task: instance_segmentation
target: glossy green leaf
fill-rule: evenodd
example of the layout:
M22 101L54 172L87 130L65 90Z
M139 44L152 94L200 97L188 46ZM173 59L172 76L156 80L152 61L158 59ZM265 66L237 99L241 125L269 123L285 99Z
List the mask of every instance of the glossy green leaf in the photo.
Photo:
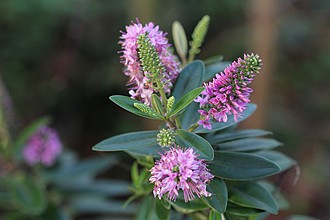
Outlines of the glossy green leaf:
M224 220L222 216L220 215L222 214L215 211L211 210L210 209L209 218L207 219L212 220Z
M203 62L199 60L195 60L186 66L180 73L176 81L173 91L173 96L174 96L176 100L178 100L184 95L190 91L198 87L202 86L202 80L204 76L205 69L204 64Z
M231 63L227 61L219 61L219 62L208 65L206 65L205 71L205 75L203 79L204 82L210 81L211 79L215 77L216 74L221 72Z
M283 144L274 139L268 138L244 138L246 139L242 139L231 141L226 142L215 145L215 149L218 149L222 151L244 151L249 152L247 151L267 150L272 149L282 145Z
M277 214L278 212L278 207L276 202L272 195L265 189L261 186L255 182L252 182L248 181L246 182L230 182L230 184L227 184L228 188L229 196L229 201L240 206L247 207L264 210L268 212L273 214Z
M276 174L280 172L280 168L276 164L265 158L255 154L233 152L219 151L214 153L214 160L209 164L209 168L212 174L217 176L221 178L232 180L250 180L263 178L272 175Z
M156 94L152 94L151 102L153 109L155 109L158 114L163 115L163 107L160 99Z
M93 147L93 150L98 151L121 151L133 149L142 148L150 146L154 146L158 144L156 140L156 137L159 131L153 130L155 131L146 131L134 132L118 135L104 140L100 142Z
M272 132L259 129L247 129L245 130L236 130L231 132L219 133L214 134L206 136L206 138L212 145L215 144L221 143L234 140L246 138L257 137L268 135L272 134Z
M177 114L181 111L193 101L204 89L205 88L200 87L195 89L194 89L190 91L179 99L173 106L171 111L168 113L167 117L169 117L169 118Z
M256 154L268 159L273 162L277 164L280 167L281 171L284 171L296 165L297 163L297 162L282 153L275 151L259 151L261 152L257 152Z
M227 122L211 122L212 128L212 130L210 130L206 129L201 126L200 126L193 132L198 133L206 133L213 132L217 131L222 130L229 127L239 123L247 118L251 115L254 114L252 113L256 110L256 106L255 104L249 103L246 110L242 113L242 117L239 117L236 123L234 120L234 119L233 115L229 115L228 118Z
M162 149L158 144L155 144L155 145L147 147L132 149L124 151L126 152L137 157L142 156L146 156L159 157L161 152L162 154L164 151L163 147Z
M228 196L227 187L225 183L222 179L216 178L214 178L209 184L207 187L207 191L211 193L212 195L211 197L207 197L206 199L212 208L221 213L224 213L226 210L228 200Z
M32 215L38 215L42 213L45 209L47 205L47 201L45 197L45 192L43 186L37 182L32 179L23 177L13 178L7 179L7 186L9 190L10 194L11 201L14 206L22 212Z
M181 72L177 78L173 92L173 94L178 101L183 95L196 88L202 86L204 74L205 74L205 69L204 64L201 60L196 60L187 65ZM199 120L199 112L198 114L199 104L197 103L193 102L187 106L184 112L180 115L180 119L181 125L183 129L187 129L193 124Z
M172 31L173 39L176 50L182 61L183 61L186 59L188 48L187 38L183 27L180 22L176 21L175 20L172 26Z
M187 148L193 148L200 156L200 158L202 158L208 161L209 161L213 160L214 156L214 152L212 147L205 139L198 135L184 130L183 129L179 129L175 131L177 135L175 138L176 142L180 147Z
M110 96L110 100L112 101L119 106L128 111L139 116L151 119L160 119L162 118L156 115L146 114L148 113L143 112L134 106L135 103L139 103L142 104L142 103L129 97L121 95L112 95L114 96Z
M242 216L254 216L265 212L264 210L258 209L247 207L237 205L233 203L229 202L228 204L227 211L228 212L235 215Z

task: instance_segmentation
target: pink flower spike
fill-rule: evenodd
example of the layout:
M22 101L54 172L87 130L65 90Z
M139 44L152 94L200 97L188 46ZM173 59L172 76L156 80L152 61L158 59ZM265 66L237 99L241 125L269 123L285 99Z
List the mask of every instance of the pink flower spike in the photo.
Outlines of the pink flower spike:
M172 147L169 151L165 152L157 162L156 160L154 167L150 170L151 174L149 181L154 184L154 188L153 193L154 197L158 197L160 200L166 193L168 199L175 201L178 195L179 190L182 190L185 202L193 200L196 194L199 198L203 196L210 197L212 194L206 191L206 186L208 182L212 180L214 176L210 173L204 160L198 158L192 148L184 149L177 147Z
M261 61L258 55L250 54L252 55L244 55L244 59L238 58L237 62L235 61L227 67L225 68L223 72L216 74L212 81L208 83L204 83L204 87L205 89L201 95L194 100L200 104L201 110L199 111L201 118L198 123L209 130L213 129L210 123L211 119L220 122L227 122L228 118L228 115L233 115L234 121L238 121L238 118L241 117L241 113L247 108L247 105L250 101L250 94L253 90L248 86L252 81L256 73L258 73L261 65Z

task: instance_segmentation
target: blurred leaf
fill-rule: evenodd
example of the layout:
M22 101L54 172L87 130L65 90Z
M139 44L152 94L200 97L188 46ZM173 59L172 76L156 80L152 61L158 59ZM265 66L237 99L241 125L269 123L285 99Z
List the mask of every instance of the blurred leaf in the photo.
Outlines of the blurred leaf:
M37 182L30 178L20 177L16 177L14 178L10 178L6 180L7 186L9 190L11 201L14 206L22 212L27 214L34 215L39 215L46 209L47 201L45 197L45 192L43 187Z
M298 163L292 159L284 154L277 151L259 151L261 152L256 152L256 154L268 159L273 162L277 164L280 167L281 171L281 172L286 170L296 165Z
M155 210L157 215L159 219L164 220L169 220L170 218L170 208L166 208L169 206L164 205L164 200L155 199Z
M208 219L211 220L223 220L223 219L220 213L216 212L212 210L210 210L209 217Z
M272 134L272 132L259 129L247 129L245 130L236 130L231 132L219 133L214 134L206 136L206 138L212 145L215 144L221 143L234 140L246 138L263 136L267 135Z
M209 161L213 160L214 156L214 152L212 147L205 139L198 135L184 130L182 129L177 129L176 132L177 136L175 138L176 142L180 147L187 148L192 148L199 154L200 158L202 158L208 161Z
M232 180L250 180L257 179L265 177L276 174L276 173L280 172L280 168L274 163L267 159L255 154L245 153L219 151L214 153L214 160L209 164L209 168L212 174L217 176L221 178Z
M182 62L185 62L186 60L186 59L188 48L187 38L183 27L180 22L176 21L174 21L172 25L172 32L174 44L177 52L180 57Z
M31 135L34 134L39 127L47 124L51 121L50 120L48 117L45 117L38 119L33 122L24 129L18 136L15 140L12 147L12 154L17 161L21 161L22 159L22 152L21 152Z
M242 117L239 117L236 123L234 120L234 116L233 115L229 115L228 117L228 121L224 123L225 122L211 122L212 128L212 130L210 130L206 129L201 126L200 126L193 132L198 133L206 133L213 132L217 131L222 130L229 127L239 123L240 122L244 120L253 114L256 109L256 105L251 103L249 103L246 110L242 113Z
M228 212L235 215L242 216L250 216L259 214L264 212L263 210L247 207L240 206L230 202L228 203L227 212Z
M288 220L318 220L320 219L311 216L301 215L293 215L289 217L288 216Z
M110 96L110 100L112 101L119 106L128 111L139 116L151 119L162 119L156 115L151 115L143 112L135 107L134 104L137 103L142 104L142 103L129 97L121 95L112 95L114 96Z
M100 142L93 147L93 150L98 151L121 151L134 149L157 145L156 137L159 131L153 130L155 131L144 131L127 133L111 137Z
M197 198L196 198L193 200L186 203L182 197L181 195L180 195L175 202L168 200L167 200L176 210L185 214L192 213L192 212L204 210L208 208L208 205L204 203L201 199Z
M47 208L45 212L38 218L35 219L38 220L45 220L43 219L52 220L71 220L71 218L68 213L66 213L62 207L58 205L50 204Z
M205 75L203 79L204 82L208 82L209 81L213 78L214 78L216 74L222 72L230 63L231 62L223 61L219 61L219 62L208 65L206 65L205 71Z
M151 196L147 196L143 201L138 210L138 212L136 218L138 220L156 220L158 219L155 213L154 212L155 207L154 206L154 200Z
M228 196L227 187L225 183L222 179L216 178L214 178L209 184L207 187L207 191L211 193L212 195L211 197L207 197L205 198L213 209L214 209L221 213L224 213L226 210L228 200Z
M167 116L168 118L172 117L177 114L181 111L193 101L204 89L203 87L199 87L199 88L194 89L190 91L183 96L173 105L172 109L168 114Z
M283 144L274 139L268 138L244 138L246 139L241 139L222 143L217 145L221 151L249 151L266 150L274 148L282 145Z
M118 201L111 200L107 200L103 198L98 197L82 196L78 196L68 202L68 207L73 213L78 214L96 213L101 214L120 214L131 215L135 214L136 208L136 206L131 204L127 205L124 209L122 202Z
M236 204L240 206L247 207L264 210L268 212L273 214L277 214L278 212L278 207L276 202L272 195L265 189L261 186L255 182L252 182L248 181L246 182L230 182L228 185L227 183L229 195L229 201Z
M47 179L46 180L67 185L70 184L75 184L79 183L83 180L91 180L94 176L103 171L109 168L113 165L117 163L116 157L112 156L108 156L106 157L94 157L82 160L69 166L60 166L54 169L42 172L43 178Z

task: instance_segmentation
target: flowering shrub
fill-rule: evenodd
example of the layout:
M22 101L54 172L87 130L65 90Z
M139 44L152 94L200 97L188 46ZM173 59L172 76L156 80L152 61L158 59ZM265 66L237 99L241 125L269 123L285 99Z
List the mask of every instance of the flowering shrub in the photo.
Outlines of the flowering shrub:
M119 95L110 96L110 100L129 112L145 118L162 121L164 125L158 130L132 132L111 137L95 145L93 149L97 151L124 151L137 160L131 169L132 184L130 188L133 194L127 201L126 205L136 199L143 199L137 214L137 219L170 219L171 215L176 217L188 215L193 219L263 219L269 214L277 214L281 206L276 199L281 196L275 186L263 178L281 173L295 165L295 161L274 149L282 144L267 136L270 132L258 129L236 130L237 124L251 115L256 110L256 105L250 103L250 94L253 90L248 86L257 75L261 67L261 60L257 54L246 54L230 64L218 58L204 61L193 59L198 54L207 32L210 17L204 16L194 30L189 51L185 33L179 21L173 24L173 34L175 47L180 60L172 53L165 33L152 23L142 25L138 20L127 27L120 38L121 50L121 61L124 65L124 74L130 77L128 83L130 97Z

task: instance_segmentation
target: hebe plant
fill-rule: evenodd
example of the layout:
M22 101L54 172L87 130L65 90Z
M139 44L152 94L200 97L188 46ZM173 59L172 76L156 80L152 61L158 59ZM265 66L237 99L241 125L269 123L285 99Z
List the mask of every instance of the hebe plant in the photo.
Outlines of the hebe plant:
M193 32L189 50L186 36L182 25L176 21L173 25L173 33L174 43L181 62L172 53L165 33L152 23L143 25L138 21L126 27L126 32L122 32L120 43L122 45L121 60L125 67L124 72L129 78L129 93L131 97L116 95L111 96L110 100L131 113L150 119L163 121L163 126L158 130L141 131L123 134L111 137L95 145L93 149L97 151L124 151L137 160L131 168L132 183L131 190L133 194L127 201L128 203L136 199L143 199L137 214L137 219L168 219L183 216L194 219L263 219L269 214L278 214L279 206L276 197L281 196L275 186L263 179L280 173L295 165L295 161L274 149L282 144L268 136L271 132L258 129L236 130L237 124L249 117L256 109L256 105L250 103L249 97L252 90L249 85L258 74L262 64L258 55L248 54L230 64L218 58L206 61L194 60L195 55L198 54L207 32L210 17L204 16Z

